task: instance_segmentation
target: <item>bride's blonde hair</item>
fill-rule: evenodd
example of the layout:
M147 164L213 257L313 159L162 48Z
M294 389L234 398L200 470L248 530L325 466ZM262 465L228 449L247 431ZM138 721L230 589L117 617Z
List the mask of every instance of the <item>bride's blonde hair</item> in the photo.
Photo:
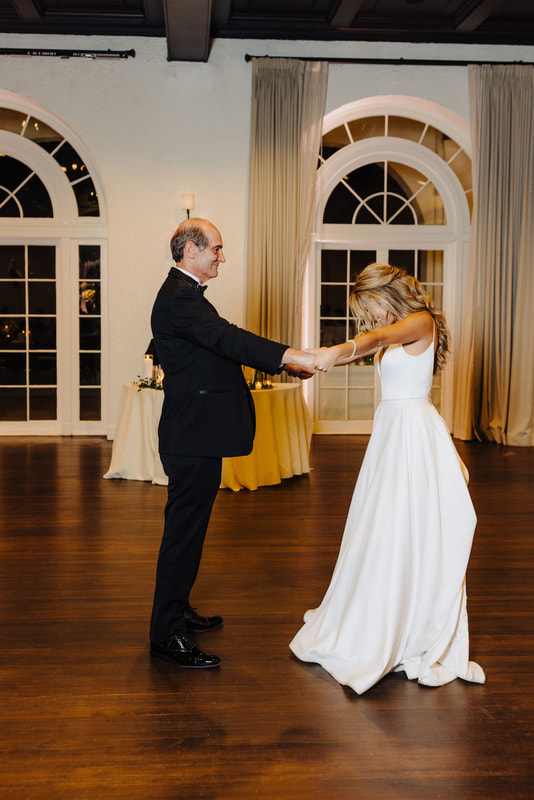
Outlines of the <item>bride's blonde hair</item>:
M370 331L377 327L376 320L371 316L366 307L366 297L373 298L398 321L415 312L426 311L431 315L437 326L438 343L434 360L434 373L445 366L449 345L449 334L444 314L434 309L433 302L421 283L402 269L386 264L372 263L363 269L356 279L350 298L350 306L356 320L357 332L362 333Z

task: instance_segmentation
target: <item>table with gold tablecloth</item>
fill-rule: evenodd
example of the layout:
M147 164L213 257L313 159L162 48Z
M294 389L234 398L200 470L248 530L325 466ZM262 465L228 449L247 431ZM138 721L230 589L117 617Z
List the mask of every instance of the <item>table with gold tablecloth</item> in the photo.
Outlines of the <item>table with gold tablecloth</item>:
M244 456L223 459L221 487L237 491L242 488L255 489L259 486L279 484L283 479L310 472L309 453L313 424L302 394L301 384L276 384L273 389L252 391L256 412L256 434L252 453Z
M276 384L273 389L252 390L256 411L256 436L252 453L246 456L223 459L221 487L238 491L242 488L256 489L260 486L279 484L283 479L310 472L309 453L313 424L303 397L301 384ZM122 390L110 467L103 477L149 481L161 485L168 485L158 452L157 431L163 399L163 391L146 388L140 389L135 383L125 383Z

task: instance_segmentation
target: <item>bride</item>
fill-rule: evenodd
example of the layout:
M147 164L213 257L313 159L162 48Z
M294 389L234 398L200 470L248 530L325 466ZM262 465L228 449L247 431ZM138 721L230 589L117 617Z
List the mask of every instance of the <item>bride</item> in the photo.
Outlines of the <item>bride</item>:
M480 665L470 661L465 576L476 522L476 518L467 487L467 472L455 449L445 423L429 400L433 373L444 366L448 349L448 332L444 316L436 310L422 285L405 271L389 265L371 264L358 275L350 300L359 333L352 341L315 350L314 368L322 372L374 353L383 396L374 416L373 431L356 484L335 569L330 584L319 607L306 612L303 625L290 644L291 651L302 661L318 663L340 683L363 693L392 671L404 671L407 677L427 686L443 685L457 678L483 684L486 678Z

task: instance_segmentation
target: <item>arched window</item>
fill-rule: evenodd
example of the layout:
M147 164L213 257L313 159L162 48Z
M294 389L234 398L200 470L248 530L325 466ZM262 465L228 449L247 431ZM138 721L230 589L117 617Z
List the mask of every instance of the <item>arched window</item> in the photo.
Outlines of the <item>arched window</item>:
M58 118L32 101L9 92L0 91L0 433L104 433L105 427L103 417L105 386L102 380L104 369L102 295L106 234L102 192L88 153L76 134Z
M307 298L309 327L305 338L323 346L351 338L356 331L349 310L349 294L356 275L368 263L379 261L401 266L425 284L437 307L443 309L454 332L461 305L461 288L469 238L472 201L471 165L467 124L440 106L413 98L390 96L360 101L338 109L325 117L318 180L319 189L316 213L316 242L308 274ZM376 402L372 359L366 359L315 377L314 413L317 432L369 432ZM452 403L452 366L434 378L433 401L447 419Z

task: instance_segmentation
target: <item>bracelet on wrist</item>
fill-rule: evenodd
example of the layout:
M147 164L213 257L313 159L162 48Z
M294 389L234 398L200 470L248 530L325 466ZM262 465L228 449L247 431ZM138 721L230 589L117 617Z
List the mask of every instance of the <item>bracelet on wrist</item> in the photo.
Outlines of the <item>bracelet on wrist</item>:
M352 360L354 357L356 353L356 343L354 339L347 341L347 344L352 344L353 348L352 353L348 356L346 357Z

